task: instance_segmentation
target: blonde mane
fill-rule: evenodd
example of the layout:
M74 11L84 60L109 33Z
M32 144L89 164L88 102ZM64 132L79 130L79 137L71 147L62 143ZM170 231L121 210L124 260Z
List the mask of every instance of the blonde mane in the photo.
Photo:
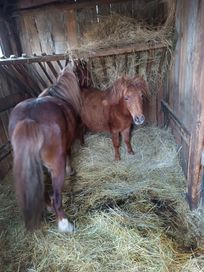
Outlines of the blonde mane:
M143 78L142 76L137 75L133 77L125 76L124 76L120 78L115 81L112 87L106 90L108 95L109 101L114 104L120 103L119 102L119 100L125 95L129 88L134 87L135 89L135 91L142 91L145 96L149 95L148 94L148 88L147 84Z

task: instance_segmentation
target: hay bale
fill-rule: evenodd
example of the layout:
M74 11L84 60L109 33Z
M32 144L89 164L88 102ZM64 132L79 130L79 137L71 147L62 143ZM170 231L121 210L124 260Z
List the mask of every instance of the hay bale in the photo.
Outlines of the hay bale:
M169 131L159 129L155 127L139 128L133 132L132 143L135 150L135 156L128 155L123 144L121 148L122 161L118 162L113 161L113 150L110 136L106 134L87 135L85 147L80 147L77 143L73 148L73 163L77 171L77 175L68 180L63 192L65 210L76 225L76 231L73 235L61 234L57 232L55 218L47 215L46 221L42 225L41 229L33 233L26 233L17 209L12 187L8 179L6 186L1 184L1 191L0 198L2 205L0 212L0 217L2 225L0 238L2 255L1 265L2 271L72 271L103 271L195 271L202 271L203 259L202 245L198 243L198 238L203 235L203 227L202 220L197 224L199 215L190 213L184 197L186 188L184 176L178 162L178 153L172 137Z

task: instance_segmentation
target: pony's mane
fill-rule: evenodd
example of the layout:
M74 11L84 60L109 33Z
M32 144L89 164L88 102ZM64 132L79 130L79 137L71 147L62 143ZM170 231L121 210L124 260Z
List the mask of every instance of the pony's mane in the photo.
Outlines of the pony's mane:
M109 98L111 103L115 103L117 104L121 98L125 95L129 88L134 87L136 91L138 90L142 91L145 96L149 95L148 94L148 88L147 84L143 78L142 76L137 75L133 77L125 76L124 76L116 80L112 86L108 90L107 88L108 96Z
M81 99L80 90L79 86L78 81L72 69L72 67L68 66L66 66L62 71L57 80L53 85L48 88L47 93L53 96L61 99L67 102L73 106L77 113L80 113L81 107Z
M146 81L144 80L143 76L135 75L137 76L133 76L135 77L129 79L127 86L127 88L132 87L132 86L136 88L136 89L141 91L145 97L148 97L149 93L149 88Z

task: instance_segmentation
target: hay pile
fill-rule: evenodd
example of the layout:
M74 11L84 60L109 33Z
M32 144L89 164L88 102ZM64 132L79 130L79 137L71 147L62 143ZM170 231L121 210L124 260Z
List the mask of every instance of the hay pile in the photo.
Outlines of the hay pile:
M204 266L203 248L198 243L202 234L203 222L200 216L190 213L185 200L185 180L178 162L177 151L172 137L169 131L163 130L153 127L139 129L133 132L132 142L135 152L135 156L127 155L123 143L121 149L122 160L118 162L113 162L114 154L112 144L109 136L105 134L87 136L84 148L76 144L73 149L73 163L77 172L76 176L67 180L63 196L65 209L70 219L76 224L76 231L73 235L59 234L56 229L56 223L54 217L49 215L39 231L32 234L25 232L15 202L11 185L1 185L0 200L2 204L0 211L1 233L0 237L1 247L0 251L2 271L72 271L88 272L135 271L190 271L201 272Z

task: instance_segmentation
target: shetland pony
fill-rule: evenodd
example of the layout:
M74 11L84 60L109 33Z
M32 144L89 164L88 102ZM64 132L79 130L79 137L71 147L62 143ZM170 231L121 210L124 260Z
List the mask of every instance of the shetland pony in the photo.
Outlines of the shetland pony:
M23 213L26 229L31 230L38 228L44 206L44 195L43 166L45 166L51 174L53 194L52 197L52 203L58 222L58 230L61 232L73 232L73 226L66 217L62 205L62 198L61 194L66 170L68 174L71 172L70 160L69 156L71 146L77 136L77 128L81 106L80 92L77 79L74 73L69 68L65 68L55 84L46 90L37 98L28 99L18 104L11 113L9 121L9 133L13 150L14 159L13 163L14 177L17 201Z
M134 154L130 141L130 132L132 121L137 125L140 125L144 123L145 119L143 112L143 96L147 95L148 89L146 82L142 77L137 75L133 77L124 76L115 81L111 88L104 91L100 91L94 88L81 88L82 101L81 118L87 128L94 132L109 131L112 135L112 140L115 151L115 160L120 160L120 154L119 150L120 142L119 137L121 133L124 138L124 141L127 147L128 154Z

